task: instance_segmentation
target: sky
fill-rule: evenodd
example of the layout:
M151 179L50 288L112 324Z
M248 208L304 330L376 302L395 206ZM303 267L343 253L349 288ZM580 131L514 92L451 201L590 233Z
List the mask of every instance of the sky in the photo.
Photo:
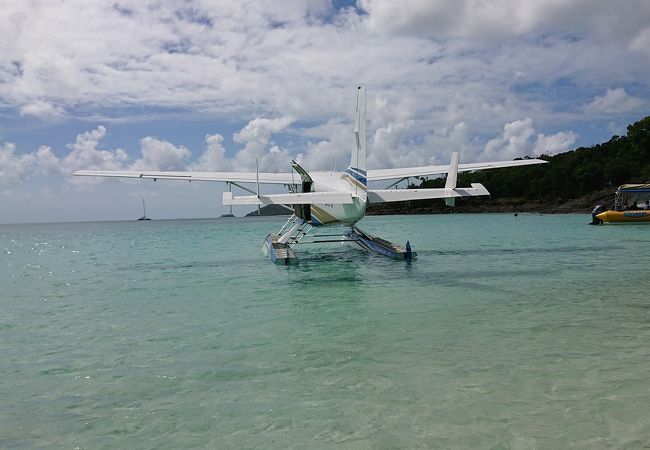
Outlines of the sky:
M288 171L291 158L310 170L339 170L347 166L354 142L353 121L357 84L367 85L368 163L369 169L448 163L452 151L461 151L461 162L499 160L558 153L608 140L614 134L625 134L627 125L648 115L650 100L650 3L646 0L363 0L353 1L299 0L154 0L87 1L83 0L0 0L0 223L130 220L141 216L141 200L146 198L148 215L154 219L216 217L227 211L221 204L224 183L93 179L69 176L74 170L175 170L254 171L257 159L261 171ZM243 215L248 209L240 207L234 213Z

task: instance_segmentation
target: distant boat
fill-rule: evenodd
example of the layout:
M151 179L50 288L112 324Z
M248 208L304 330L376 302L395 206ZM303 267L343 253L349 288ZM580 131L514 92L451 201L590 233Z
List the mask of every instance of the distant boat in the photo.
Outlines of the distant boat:
M146 216L146 212L145 203L144 199L142 199L143 212L143 216L137 219L139 221L152 220Z
M650 223L650 184L647 183L643 184L626 184L619 186L615 193L614 206L613 210L608 210L601 205L597 205L592 211L592 220L591 224L596 225L607 223Z

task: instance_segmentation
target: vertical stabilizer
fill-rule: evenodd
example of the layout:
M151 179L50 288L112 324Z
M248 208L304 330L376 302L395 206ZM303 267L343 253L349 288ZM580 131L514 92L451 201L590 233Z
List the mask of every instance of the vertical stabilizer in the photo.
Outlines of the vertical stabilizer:
M365 199L367 191L367 180L366 176L367 164L367 148L366 125L366 93L365 86L359 85L357 93L357 103L355 113L355 124L354 129L355 145L352 152L350 165L346 171L349 180L355 187L355 194Z
M459 158L459 152L453 152L452 154L446 181L445 186L445 190L453 191L457 186L457 181ZM455 206L455 197L446 197L445 202L447 206Z

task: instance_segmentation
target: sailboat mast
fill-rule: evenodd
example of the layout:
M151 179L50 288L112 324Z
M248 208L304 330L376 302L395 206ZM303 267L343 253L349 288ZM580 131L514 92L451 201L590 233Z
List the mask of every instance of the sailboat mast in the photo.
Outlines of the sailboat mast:
M143 197L142 201L143 209L143 217L146 217L146 214L145 201Z

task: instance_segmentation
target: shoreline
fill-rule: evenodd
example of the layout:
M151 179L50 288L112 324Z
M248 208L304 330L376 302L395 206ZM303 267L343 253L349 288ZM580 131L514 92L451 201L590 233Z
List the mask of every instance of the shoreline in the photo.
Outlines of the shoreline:
M439 199L396 202L373 204L369 204L365 214L369 216L394 215L441 214L468 213L531 213L554 214L589 214L598 203L608 207L613 205L614 189L607 188L581 197L566 199L559 198L555 201L533 200L513 197L503 198L458 198L455 207L448 207ZM275 205L268 205L260 208L261 216L291 215L286 209ZM245 217L257 217L257 210L248 213Z
M558 199L554 201L533 200L518 198L485 199L481 198L457 199L456 206L452 207L447 206L439 200L423 200L376 204L368 206L366 215L388 215L401 214L405 215L420 214L482 213L532 213L555 214L590 213L597 204L602 204L607 207L613 200L613 189L605 189L581 197L570 199Z

